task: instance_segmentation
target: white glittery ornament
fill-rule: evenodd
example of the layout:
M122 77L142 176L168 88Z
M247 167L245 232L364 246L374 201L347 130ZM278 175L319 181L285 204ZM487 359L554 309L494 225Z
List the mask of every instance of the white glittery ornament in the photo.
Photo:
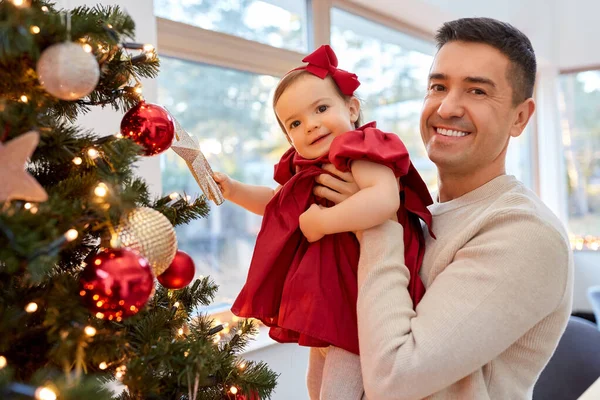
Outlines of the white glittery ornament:
M85 51L81 45L73 42L63 42L49 47L43 52L37 64L37 72L39 81L47 92L60 99L65 100L76 100L86 96L92 92L98 83L100 73L98 63L94 55Z

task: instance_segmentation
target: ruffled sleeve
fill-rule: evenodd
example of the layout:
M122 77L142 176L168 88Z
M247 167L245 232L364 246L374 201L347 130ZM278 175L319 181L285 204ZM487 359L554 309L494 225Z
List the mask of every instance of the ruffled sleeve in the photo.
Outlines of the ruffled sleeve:
M396 177L400 178L401 190L404 194L404 205L408 211L416 215L426 223L431 236L435 237L431 229L432 225L432 217L427 207L433 202L426 185L410 160L408 151L399 137L394 134L384 132L376 128L375 122L371 122L354 131L350 131L335 138L331 146L329 156L330 161L339 170L344 172L349 171L352 161L359 160L366 160L384 165L392 169Z
M274 167L274 180L282 186L294 176L295 172L294 160L296 153L294 147L290 147L283 155L278 163Z
M409 154L404 144L397 135L383 132L375 127L375 122L371 122L356 130L347 132L335 138L331 145L329 155L330 162L339 170L344 172L349 171L352 161L359 160L366 160L385 165L392 169L396 177L401 177L405 175L409 172L410 164Z

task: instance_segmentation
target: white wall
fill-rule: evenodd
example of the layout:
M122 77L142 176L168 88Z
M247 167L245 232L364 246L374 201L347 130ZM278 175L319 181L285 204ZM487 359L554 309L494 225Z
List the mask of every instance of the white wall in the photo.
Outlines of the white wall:
M277 386L272 396L272 400L304 400L308 399L308 393L305 382L306 373L308 361L308 348L299 346L294 344L276 344L243 354L243 358L247 360L260 361L266 362L272 370L280 374L277 382Z
M558 26L560 34L556 43L559 53L559 67L562 69L588 67L600 67L600 26L598 16L600 13L600 2L597 0L563 0L559 2L557 12L560 17Z
M354 0L354 2L393 16L412 25L416 24L434 33L444 21L465 17L487 17L494 18L508 22L524 32L531 40L538 58L554 63L557 58L556 40L558 33L556 26L557 15L555 3L563 0L513 0L491 1L469 0Z

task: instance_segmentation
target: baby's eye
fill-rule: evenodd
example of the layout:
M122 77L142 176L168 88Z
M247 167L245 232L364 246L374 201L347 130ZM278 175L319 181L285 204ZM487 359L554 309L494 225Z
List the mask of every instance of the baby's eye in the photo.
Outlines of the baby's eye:
M298 120L294 121L290 124L290 128L293 129L299 126L300 125L300 121L296 121Z
M326 111L328 108L328 106L326 105L321 105L317 108L318 112L322 113Z

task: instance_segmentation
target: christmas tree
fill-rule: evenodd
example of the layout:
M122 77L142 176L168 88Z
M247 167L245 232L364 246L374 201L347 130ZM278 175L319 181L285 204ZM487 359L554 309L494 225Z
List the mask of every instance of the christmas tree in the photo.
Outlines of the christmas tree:
M185 158L200 184L206 179L197 173L198 151L191 148L194 144L163 107L142 101L140 78L154 78L160 63L152 46L126 42L134 39L134 22L117 7L81 7L68 11L55 9L52 4L35 0L0 1L0 268L0 398L77 399L269 399L277 377L264 363L245 362L238 356L257 329L250 321L242 321L235 327L214 324L210 318L195 311L201 305L209 305L218 287L206 277L193 282L194 262L178 247L173 227L208 215L207 193L194 199L184 195L152 199L145 181L134 175L133 164L141 157L159 154L179 140L178 154ZM76 127L77 117L95 106L108 106L125 113L119 134L102 137Z

